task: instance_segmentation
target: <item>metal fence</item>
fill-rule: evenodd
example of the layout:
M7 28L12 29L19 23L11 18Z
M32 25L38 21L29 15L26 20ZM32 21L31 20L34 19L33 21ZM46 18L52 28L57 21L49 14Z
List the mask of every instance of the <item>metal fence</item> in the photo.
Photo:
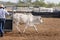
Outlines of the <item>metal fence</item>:
M5 8L10 12L19 13L31 13L36 16L49 17L55 17L60 18L60 11L55 11L54 9L50 8L46 8L42 7L40 8L28 7L19 7L11 6L13 7L9 7Z

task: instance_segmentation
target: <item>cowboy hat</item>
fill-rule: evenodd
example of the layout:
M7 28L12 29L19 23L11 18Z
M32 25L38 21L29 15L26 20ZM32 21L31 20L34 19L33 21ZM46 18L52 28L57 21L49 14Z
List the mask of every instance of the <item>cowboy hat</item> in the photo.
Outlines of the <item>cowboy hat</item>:
M0 7L4 8L5 6L2 4L0 4Z

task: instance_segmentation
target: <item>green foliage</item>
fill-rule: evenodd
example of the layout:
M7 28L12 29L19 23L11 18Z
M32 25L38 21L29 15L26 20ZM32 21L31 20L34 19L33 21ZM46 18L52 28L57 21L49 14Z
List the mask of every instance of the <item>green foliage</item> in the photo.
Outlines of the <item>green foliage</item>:
M14 5L15 3L8 2L6 3L4 4L6 5Z
M48 3L47 7L55 7L55 4L53 3Z
M53 7L55 5L52 3L47 4L43 1L45 0L37 0L34 2L31 1L33 0L22 0L24 1L19 0L18 5L19 6L33 6L31 5L35 6L44 7Z
M33 2L33 5L36 6L44 7L45 6L46 8L46 5L44 1L45 0L35 0L37 1Z
M30 6L31 4L31 0L22 0L24 1L19 0L18 4L16 5L21 6Z
M60 6L60 2L59 2L57 6Z
M33 2L31 1L33 0L19 0L17 4L9 2L6 3L6 5L11 5L22 6L33 6L44 7L51 7L60 6L60 2L59 4L49 3L49 1L47 5L44 1L45 0L37 0Z

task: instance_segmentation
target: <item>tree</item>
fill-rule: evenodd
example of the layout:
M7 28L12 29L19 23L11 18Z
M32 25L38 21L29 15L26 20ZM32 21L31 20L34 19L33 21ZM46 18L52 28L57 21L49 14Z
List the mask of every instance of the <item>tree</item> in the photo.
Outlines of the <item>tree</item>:
M37 0L32 4L35 6L39 6L43 7L47 5L45 4L44 0Z
M17 3L6 2L5 5L15 5Z
M56 5L53 3L48 3L47 7L54 7Z
M39 0L37 1L44 2L44 0L43 0Z
M16 5L23 6L35 6L46 7L50 7L57 6L53 3L49 3L49 1L47 5L44 1L45 0L37 0L33 2L31 1L33 0L19 0L18 4ZM60 3L57 5L60 6Z
M60 6L60 2L56 5L59 6Z
M19 3L25 3L23 1L19 0L18 4Z

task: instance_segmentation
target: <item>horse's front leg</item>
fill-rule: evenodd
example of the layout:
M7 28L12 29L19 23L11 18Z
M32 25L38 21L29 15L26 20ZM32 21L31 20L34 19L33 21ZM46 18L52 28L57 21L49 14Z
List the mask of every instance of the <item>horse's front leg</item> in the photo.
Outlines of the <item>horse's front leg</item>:
M16 27L15 25L16 28L19 32L20 34L21 31L19 27L19 22L16 22Z

